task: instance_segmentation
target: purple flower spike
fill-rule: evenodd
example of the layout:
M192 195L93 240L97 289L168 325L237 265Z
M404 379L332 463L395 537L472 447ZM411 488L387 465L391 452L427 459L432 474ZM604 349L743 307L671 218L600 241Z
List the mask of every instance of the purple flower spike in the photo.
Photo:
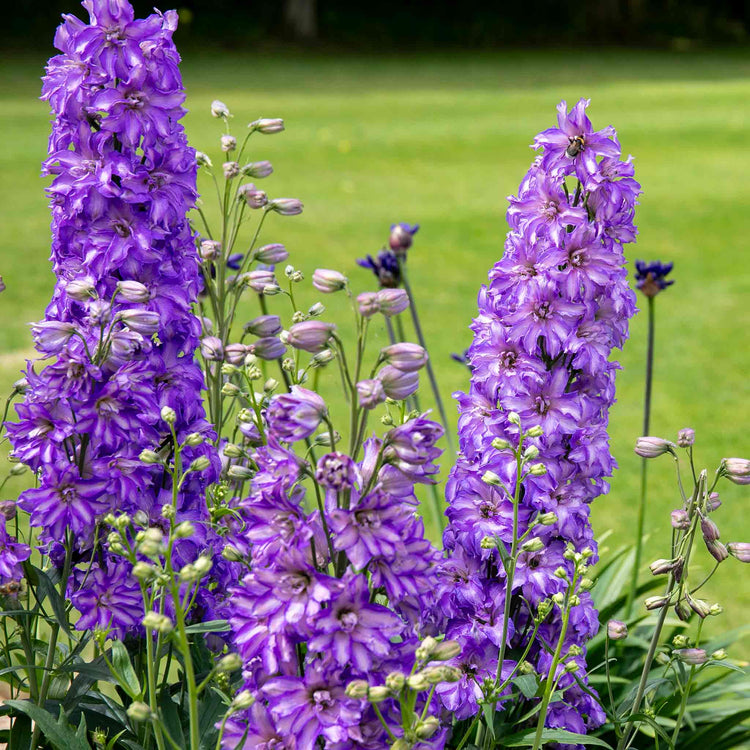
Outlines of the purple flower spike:
M111 627L120 638L139 627L140 588L110 553L106 533L94 533L102 517L110 511L151 514L172 491L170 477L160 467L140 462L140 451L169 445L173 433L159 415L163 408L174 414L173 427L181 442L192 432L206 437L202 445L186 448L183 457L187 464L200 457L208 459L209 469L192 475L180 488L176 522L188 517L198 527L209 525L204 490L218 475L219 463L202 404L203 375L195 357L201 326L192 311L202 285L199 256L187 216L197 199L195 152L188 146L182 124L184 94L173 36L178 20L174 11L137 19L128 0L86 0L89 22L66 15L54 41L60 52L49 61L41 95L51 105L53 127L43 172L51 177L52 235L51 257L57 283L44 320L32 328L38 350L46 360L29 367L25 402L17 407L19 421L7 429L17 455L39 473L39 486L23 492L18 505L28 511L44 553L57 553L70 539L76 548L69 598L81 614L77 628ZM206 265L218 259L222 248L205 240L200 246ZM187 543L194 550L195 541L183 540L174 547L178 562Z
M375 275L379 282L381 287L386 288L395 288L399 286L401 277L399 263L397 256L393 251L383 250L374 258L370 254L364 259L357 260L358 265L364 268L369 268Z
M516 461L512 451L493 447L496 438L517 446L519 429L512 412L519 416L522 430L537 428L541 433L523 443L539 452L532 461L542 465L543 473L524 477L517 511L521 535L540 512L554 514L552 523L532 527L542 546L521 551L510 590L514 599L508 633L511 646L524 650L527 626L536 605L566 587L555 571L571 567L564 554L569 544L579 552L587 547L597 552L589 520L589 503L609 488L605 480L615 468L606 430L618 364L608 360L613 349L623 346L635 307L635 296L628 286L621 243L635 239L634 211L640 187L634 179L631 160L621 160L619 143L612 127L595 132L584 112L589 102L582 99L569 114L564 101L558 109L558 127L541 132L533 143L542 151L521 183L517 197L510 198L505 254L489 273L489 284L479 291L479 313L471 325L475 338L466 355L472 370L469 394L458 394L460 457L446 484L448 526L443 537L449 556L438 572L443 585L437 595L436 619L442 632L462 645L462 657L474 674L496 673L503 616L494 607L506 596L506 584L495 576L497 550L483 542L489 537L509 550L513 539L513 493L516 482ZM592 698L567 673L560 678L565 694L550 706L546 725L581 733L605 720ZM584 646L598 626L590 596L584 592L571 614L566 646ZM477 703L472 684L437 691L446 709L457 712ZM542 676L550 669L551 656L536 640L526 657ZM539 630L544 643L556 644L562 622L556 609ZM488 646L486 652L478 649L477 637ZM586 673L581 656L579 675ZM405 460L404 449L393 446Z

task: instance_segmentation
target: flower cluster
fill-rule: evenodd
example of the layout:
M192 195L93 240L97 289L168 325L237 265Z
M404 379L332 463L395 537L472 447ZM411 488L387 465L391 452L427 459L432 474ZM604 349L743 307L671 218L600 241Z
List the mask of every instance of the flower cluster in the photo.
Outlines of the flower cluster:
M199 458L208 471L190 473L180 490L177 517L199 522L206 516L204 493L218 463L209 442L214 436L201 405L202 374L193 357L201 326L190 310L199 292L198 258L186 214L196 200L196 159L179 122L184 113L179 57L171 39L178 19L174 11L137 20L127 0L85 1L90 23L66 15L54 41L61 53L50 60L43 85L43 98L51 104L54 120L45 172L51 176L52 260L57 282L44 320L31 328L42 360L29 366L27 396L17 408L19 421L7 428L17 457L39 474L38 486L21 494L18 505L29 512L40 542L58 563L73 564L71 599L81 613L80 628L93 622L121 634L134 625L132 611L137 583L112 555L100 520L111 510L139 516L142 524L164 525L161 507L172 502L171 482L159 460L143 464L138 455L146 447L168 462L175 440L190 442L182 457L189 463ZM182 563L192 562L193 546L185 539ZM91 576L82 572L95 559Z
M540 676L549 674L552 652L562 632L568 672L555 680L563 695L551 704L546 725L580 732L603 721L602 710L569 674L584 663L582 645L597 629L596 613L584 586L572 595L569 622L563 630L560 601L580 562L594 556L596 548L589 522L589 502L609 488L605 480L616 465L608 449L607 422L618 364L609 361L610 352L624 343L636 300L626 281L622 243L632 241L637 233L632 222L640 187L633 177L632 159L620 159L620 147L613 128L594 131L585 113L588 102L581 99L569 114L564 101L558 106L558 126L538 134L533 145L542 151L521 183L518 196L510 198L505 256L489 271L489 283L479 293L479 314L472 324L474 340L468 354L472 374L469 394L458 394L460 455L447 484L449 525L443 539L449 555L440 572L445 585L439 600L446 636L461 643L466 675L459 700L454 689L443 702L460 717L473 716L482 697L482 679L500 677L513 667L513 661L497 666L500 653L521 652L530 644L532 620L541 619L538 637L525 658ZM510 577L496 547L516 553L514 574ZM513 612L511 621L503 625L503 612ZM512 607L505 608L506 596L512 597Z
M251 453L252 464L257 467L249 495L235 505L244 526L227 540L236 557L250 555L250 571L230 593L226 614L232 626L234 647L243 659L245 687L256 699L252 709L232 720L225 739L226 747L278 746L312 750L323 737L331 748L378 748L387 745L386 728L363 696L351 697L344 692L352 680L385 680L390 674L408 675L426 625L423 619L436 584L435 572L440 555L425 538L422 520L416 515L415 483L432 483L442 428L423 415L405 415L381 438L373 436L363 442L361 461L356 447L348 454L336 450L327 404L316 392L297 385L270 399L258 418L266 440ZM424 364L425 354L421 347L407 344L387 348L378 360L409 374ZM379 702L379 710L394 735L401 733L396 690ZM313 448L308 450L311 462L294 452L294 446L302 441L331 448L316 460ZM328 432L315 436L321 426L330 428Z

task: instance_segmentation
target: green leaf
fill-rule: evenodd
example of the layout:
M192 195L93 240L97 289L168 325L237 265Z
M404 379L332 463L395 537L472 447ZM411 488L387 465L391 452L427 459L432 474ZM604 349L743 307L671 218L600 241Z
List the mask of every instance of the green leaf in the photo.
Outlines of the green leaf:
M178 747L186 747L180 713L179 706L171 697L168 693L164 692L159 698L158 705L163 723L169 735Z
M712 747L717 740L736 726L750 718L750 708L736 713L718 722L712 722L704 728L687 736L684 741L680 743L682 750L702 750L707 747Z
M495 739L494 724L494 718L495 710L493 705L484 703L481 706L486 726L492 738Z
M516 677L511 680L512 683L517 686L526 699L530 699L536 696L538 689L538 684L536 676L532 674L528 674L526 675L521 675Z
M654 718L642 713L635 714L632 714L624 719L623 722L631 721L638 721L645 722L653 728L655 732L659 734L667 743L670 748L674 748L670 736L657 722ZM676 722L670 722L673 724Z
M200 744L201 750L214 750L218 733L215 725L220 722L227 709L226 698L224 695L212 689L204 694L201 699L199 705L199 722Z
M132 666L129 655L125 646L121 641L114 641L111 648L112 658L112 663L115 670L115 676L120 684L132 700L140 700L142 696L142 689L134 669Z
M90 750L90 746L86 740L78 737L66 723L61 724L46 710L28 701L12 700L5 700L6 704L30 717L53 746L59 750Z
M545 729L542 733L542 740L549 742L556 742L568 744L581 744L609 748L609 750L614 750L611 746L600 738L575 733L560 729ZM521 732L502 738L501 742L503 747L525 747L534 745L536 731L527 731Z
M68 620L68 615L65 602L57 590L54 584L46 572L34 566L30 566L35 570L38 581L38 588L42 593L41 601L45 597L49 599L55 617L55 621L69 637L73 638L73 634L69 627Z
M213 620L194 624L186 627L184 631L188 634L198 634L214 632L226 632L230 630L230 626L227 620Z

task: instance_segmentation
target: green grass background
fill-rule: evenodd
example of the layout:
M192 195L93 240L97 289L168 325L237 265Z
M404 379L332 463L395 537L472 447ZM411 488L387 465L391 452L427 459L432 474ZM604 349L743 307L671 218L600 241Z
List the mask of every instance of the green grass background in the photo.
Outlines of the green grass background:
M192 145L217 157L218 123L207 114L212 98L224 99L234 114L233 129L241 134L246 123L258 117L284 117L288 131L276 137L253 136L250 159L271 159L277 172L262 185L273 196L295 196L305 201L304 215L288 219L274 217L263 238L286 243L295 265L310 275L317 265L347 271L358 291L373 288L372 279L353 262L384 244L392 221L419 222L422 226L409 259L411 278L444 397L467 384L468 373L448 357L471 342L467 326L476 308L476 291L503 250L505 197L514 192L533 155L528 146L534 134L555 122L555 104L590 96L590 114L595 126L615 125L625 154L632 153L644 192L637 216L639 242L627 249L627 257L675 261L675 285L657 299L657 334L652 433L673 439L682 426L696 428L698 462L712 471L722 456L750 456L748 350L750 276L746 257L750 224L750 60L745 53L700 52L691 54L627 51L518 51L494 54L453 53L439 56L362 57L252 53L244 54L185 53L183 68L190 112L185 122ZM6 393L31 349L27 323L41 317L53 283L48 261L49 219L39 171L49 127L47 107L37 99L44 54L0 60L0 271L8 288L0 297L0 390ZM621 356L617 403L611 415L612 449L619 463L610 494L595 502L594 523L598 532L615 531L605 545L611 548L634 540L639 464L631 449L641 425L646 320L644 314L633 321L631 339ZM667 459L649 465L648 560L668 555L669 511L679 505L672 467ZM750 613L749 569L730 559L703 592L708 600L721 602L727 611L719 627L743 624ZM725 541L750 541L749 490L722 483L723 506L715 516ZM329 300L332 316L341 310L341 300ZM4 493L22 488L22 480L6 485ZM386 340L378 330L375 343Z

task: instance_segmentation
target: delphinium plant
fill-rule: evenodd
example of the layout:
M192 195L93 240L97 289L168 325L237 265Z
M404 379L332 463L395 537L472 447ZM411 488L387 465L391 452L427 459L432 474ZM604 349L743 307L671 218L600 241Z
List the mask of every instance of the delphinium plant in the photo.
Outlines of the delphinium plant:
M655 587L660 586L662 591L645 599L645 613L654 615L645 620L640 613L633 619L639 626L636 637L630 635L625 621L610 620L597 638L596 654L603 655L605 675L602 681L608 722L599 734L619 750L632 747L700 748L710 741L713 747L730 748L744 746L750 737L746 722L750 714L745 670L740 662L731 659L727 649L740 633L710 633L710 623L724 612L720 603L707 599L706 586L722 565L732 564L731 559L750 563L750 545L740 542L723 543L716 519L722 504L717 488L722 478L739 485L750 485L750 461L736 458L723 459L712 475L698 467L694 454L695 432L687 427L679 432L676 443L657 437L639 437L634 451L646 461L667 455L674 460L680 504L670 515L671 536L665 549L666 557L655 560L649 565Z
M627 282L621 243L634 239L633 214L639 188L630 159L622 160L614 129L594 131L585 113L588 102L582 99L569 113L564 102L559 105L558 127L539 133L534 144L541 152L510 202L505 256L490 271L488 284L479 294L480 313L472 325L475 337L468 354L471 371L471 391L458 395L460 455L447 484L449 525L443 538L448 557L439 569L443 586L437 610L447 637L461 644L462 654L451 662L463 671L457 688L437 689L441 702L457 719L451 746L501 747L523 727L529 728L529 744L536 748L567 735L549 730L567 729L571 743L605 719L596 695L586 684L585 643L598 629L586 570L596 559L596 545L589 522L589 503L608 488L605 479L616 465L608 449L607 416L613 400L616 363L609 360L610 350L623 345L636 302Z

